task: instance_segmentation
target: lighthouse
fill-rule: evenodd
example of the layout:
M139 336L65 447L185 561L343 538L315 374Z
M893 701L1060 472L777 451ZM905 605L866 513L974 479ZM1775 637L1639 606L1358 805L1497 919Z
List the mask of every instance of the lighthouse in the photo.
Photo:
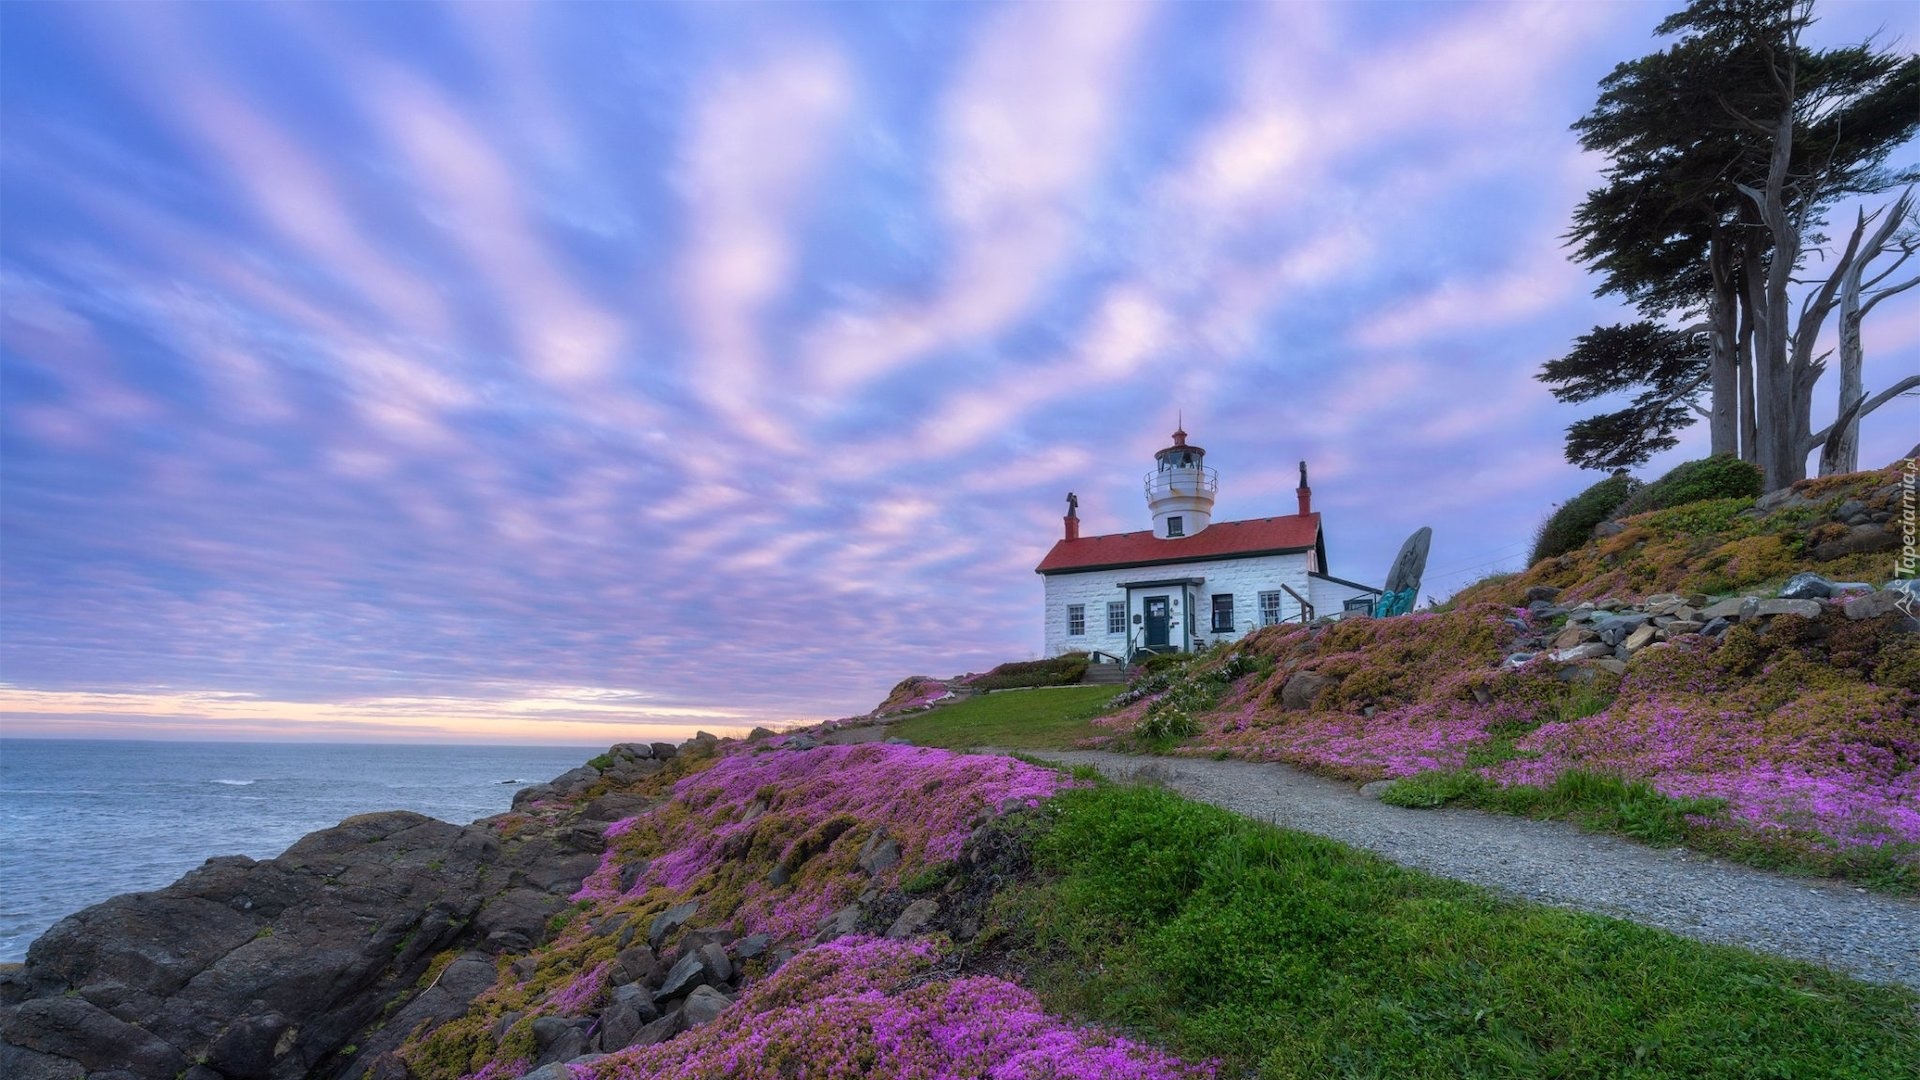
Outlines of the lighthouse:
M1381 589L1328 575L1325 538L1301 461L1296 512L1239 520L1214 521L1218 477L1180 424L1144 479L1144 493L1153 524L1150 530L1083 537L1077 494L1069 493L1062 535L1035 570L1044 580L1044 638L1049 656L1080 650L1101 658L1132 660L1143 653L1197 650L1284 622L1310 622L1319 615L1370 609Z
M1155 453L1156 468L1144 478L1145 495L1153 523L1153 535L1159 539L1175 539L1196 535L1209 527L1217 491L1217 473L1204 464L1205 449L1187 443L1187 434L1181 427L1172 434L1172 445Z

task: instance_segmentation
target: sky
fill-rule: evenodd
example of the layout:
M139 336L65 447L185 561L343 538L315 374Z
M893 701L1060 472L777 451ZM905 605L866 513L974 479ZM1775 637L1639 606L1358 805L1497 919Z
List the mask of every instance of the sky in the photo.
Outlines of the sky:
M7 3L0 18L0 734L25 736L596 743L859 714L907 674L947 675L1040 654L1042 588L1033 568L1057 537L1070 488L1089 535L1149 527L1139 481L1179 419L1221 475L1216 521L1292 512L1297 461L1307 460L1334 574L1376 584L1410 531L1435 530L1424 592L1441 598L1488 572L1519 569L1540 518L1596 478L1562 461L1562 429L1582 411L1555 403L1532 375L1591 326L1623 315L1561 246L1573 209L1604 167L1568 131L1613 65L1653 50L1652 28L1674 3L143 5ZM1920 289L1878 307L1866 326L1869 392L1920 367ZM1920 8L1858 1L1826 4L1813 43L1920 37ZM1896 402L1866 421L1861 461L1891 462L1912 443L1914 411ZM1705 453L1700 429L1643 474ZM1816 418L1832 414L1832 376L1819 387Z

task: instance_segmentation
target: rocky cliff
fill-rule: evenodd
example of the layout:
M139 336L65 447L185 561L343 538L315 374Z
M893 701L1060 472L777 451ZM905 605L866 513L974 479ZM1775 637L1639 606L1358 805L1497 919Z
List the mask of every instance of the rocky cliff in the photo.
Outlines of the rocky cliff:
M1047 1016L1024 989L988 974L962 974L959 953L981 930L989 899L1021 863L1004 814L1029 813L1065 782L1059 773L1013 760L886 744L836 745L763 733L746 743L705 737L681 746L625 744L552 782L519 792L512 812L461 828L404 812L367 815L305 838L275 860L215 859L163 891L118 897L61 921L0 984L0 1073L16 1080L88 1077L139 1080L329 1077L428 1080L743 1075L750 1061L757 1075L837 1075L857 1065L875 1075L916 1075L935 1064L984 1075L1013 1060L1035 1075L1172 1078L1198 1074L1160 1052Z

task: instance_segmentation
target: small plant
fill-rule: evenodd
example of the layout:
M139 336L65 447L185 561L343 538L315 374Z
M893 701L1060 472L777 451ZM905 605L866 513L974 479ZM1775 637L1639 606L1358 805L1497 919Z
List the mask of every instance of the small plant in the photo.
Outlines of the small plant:
M1762 475L1757 466L1729 455L1718 455L1680 464L1655 481L1642 487L1624 499L1611 516L1623 518L1642 513L1711 500L1735 499L1752 500L1762 493Z
M1623 472L1596 483L1563 505L1543 523L1536 537L1530 563L1536 563L1579 548L1589 540L1595 527L1612 516L1612 511L1636 491L1639 482Z
M614 759L611 754L603 752L589 759L586 763L589 767L603 771L611 767L614 763Z

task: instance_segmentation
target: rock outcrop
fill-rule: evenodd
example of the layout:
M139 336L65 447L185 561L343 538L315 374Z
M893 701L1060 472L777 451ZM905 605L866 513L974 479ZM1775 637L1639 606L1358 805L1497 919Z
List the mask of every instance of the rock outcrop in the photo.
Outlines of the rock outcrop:
M582 767L515 796L516 813L462 827L401 811L361 815L303 838L276 859L215 858L163 890L122 895L67 917L31 945L26 962L0 972L0 1075L15 1080L227 1080L354 1076L417 1028L460 1015L496 978L496 958L539 946L550 922L599 862L605 825L645 801L612 793L588 799L605 775L636 779L656 773L675 748L627 744L609 750L607 768ZM434 980L423 978L437 957L443 965Z

